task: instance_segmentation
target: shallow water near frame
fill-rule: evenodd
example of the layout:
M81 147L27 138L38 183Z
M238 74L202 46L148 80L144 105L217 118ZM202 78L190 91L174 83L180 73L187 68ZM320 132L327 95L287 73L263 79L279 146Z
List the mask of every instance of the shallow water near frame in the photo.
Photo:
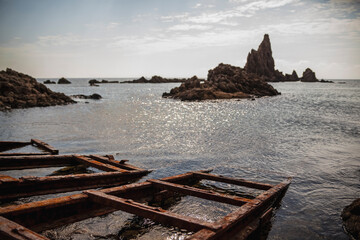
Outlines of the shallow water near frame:
M99 87L89 87L87 83L88 79L70 79L71 85L49 85L50 89L70 95L99 93L104 98L98 101L92 100L82 101L74 105L14 110L7 112L0 112L0 140L28 141L32 138L40 139L60 150L60 154L76 153L81 154L113 154L117 160L129 159L131 164L154 171L143 179L166 177L194 170L213 169L213 173L267 183L275 183L281 181L284 176L294 176L293 181L272 221L272 227L267 239L349 239L343 230L340 216L342 209L360 195L360 81L348 81L344 84L332 83L273 83L274 87L282 92L281 96L261 98L254 101L244 100L231 100L196 102L183 102L161 98L161 94L180 84L104 84ZM80 222L76 224L76 239L103 239L111 232L117 232L129 215L117 214L100 219L101 225ZM153 238L180 239L183 235L156 225L150 234ZM183 212L195 208L203 211L198 201L192 201L184 206ZM90 234L94 229L101 234ZM145 239L149 235L144 235L139 239Z

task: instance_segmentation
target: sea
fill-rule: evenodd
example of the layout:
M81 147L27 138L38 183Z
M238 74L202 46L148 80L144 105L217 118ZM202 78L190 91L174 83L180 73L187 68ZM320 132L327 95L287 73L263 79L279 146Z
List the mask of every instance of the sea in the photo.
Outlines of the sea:
M101 100L78 100L77 104L42 108L18 109L0 113L0 140L27 141L33 138L40 139L60 150L60 154L113 154L117 160L128 159L130 164L152 170L150 174L140 180L155 179L198 170L211 170L215 174L261 182L275 184L289 176L293 178L291 185L272 219L267 239L349 239L342 225L341 215L342 209L360 196L360 80L336 80L332 83L307 83L297 82L271 83L282 95L258 98L254 101L248 100L225 100L190 102L162 98L162 92L168 92L180 83L148 84L103 84L98 87L89 87L88 78L79 79L70 78L71 85L46 85L51 89L68 95L97 93L103 96ZM118 211L103 217L89 219L52 230L42 233L53 239L122 239L118 232L134 220L133 215ZM214 222L237 208L236 207L192 197L184 197L169 209L174 212ZM184 239L192 233L151 223L145 226L145 230L136 232L135 239ZM59 168L1 172L16 177L27 175L36 176L46 176ZM217 184L209 182L204 184L236 193L244 190L227 184ZM54 195L18 199L15 204L48 198ZM121 78L108 80L133 80ZM46 79L37 79L40 83Z

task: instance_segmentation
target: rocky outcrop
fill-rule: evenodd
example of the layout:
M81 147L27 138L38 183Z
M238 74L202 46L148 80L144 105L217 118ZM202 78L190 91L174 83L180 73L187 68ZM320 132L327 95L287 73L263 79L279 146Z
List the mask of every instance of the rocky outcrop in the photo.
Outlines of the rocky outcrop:
M341 215L345 228L350 235L355 239L360 239L360 198L354 201L348 206L344 208Z
M45 84L56 84L56 82L54 81L49 80L45 80L44 83Z
M141 78L130 81L125 81L120 83L177 83L181 82L181 83L186 81L186 79L170 78L164 78L160 76L155 75L149 80L142 76Z
M64 105L72 103L76 103L71 98L62 93L53 92L44 85L38 82L32 77L15 71L8 68L6 71L0 71L0 110L6 110L18 108L41 107L59 105Z
M70 84L72 83L68 80L62 77L62 79L61 77L58 81L58 84Z
M89 80L90 87L91 86L100 86L96 84L102 84L115 83L119 83L119 81L114 81L104 80L104 79L101 81L99 81L95 79L93 79Z
M202 82L195 76L187 80L178 87L174 88L168 93L164 93L162 97L169 97L186 101L217 99L244 98L249 98L267 96L274 96L280 94L277 90L275 90L272 86L265 82L263 78L253 73L249 73L244 69L226 64L221 63L216 68L209 70L207 80Z
M301 79L302 82L317 82L319 81L316 77L315 73L309 68L307 68L303 73L303 75Z
M275 63L272 54L270 39L268 34L265 34L263 40L259 46L257 51L253 49L251 51L248 55L246 64L244 68L247 72L256 74L263 77L265 81L276 82L280 81L284 81L285 79L284 75L279 71L275 69Z
M95 94L87 95L81 95L83 94L75 95L70 96L74 98L85 99L89 99L98 100L102 99L102 96L100 94L94 93Z
M285 78L284 81L298 81L300 80L295 70L294 69L291 75L289 74L285 74Z

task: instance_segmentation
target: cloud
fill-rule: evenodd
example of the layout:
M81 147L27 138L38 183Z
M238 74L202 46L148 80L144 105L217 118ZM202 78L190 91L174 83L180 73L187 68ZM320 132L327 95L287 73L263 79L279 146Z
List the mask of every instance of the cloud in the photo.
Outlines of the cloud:
M212 28L212 26L205 25L187 24L179 24L177 25L172 26L167 30L174 31L181 31L198 30L208 30Z

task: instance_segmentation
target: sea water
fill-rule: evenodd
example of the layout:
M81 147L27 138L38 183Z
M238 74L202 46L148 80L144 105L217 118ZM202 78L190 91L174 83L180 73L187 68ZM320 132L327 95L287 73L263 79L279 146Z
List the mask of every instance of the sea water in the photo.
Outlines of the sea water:
M286 176L293 176L293 181L273 219L268 239L349 239L343 229L340 215L343 208L360 196L360 80L337 80L333 83L271 83L282 95L254 100L224 100L197 102L185 102L162 98L161 94L180 84L102 84L98 87L90 87L85 79L70 79L71 85L48 85L52 90L62 92L68 95L98 93L104 98L100 100L79 100L78 104L42 108L20 109L0 113L0 140L27 141L31 138L38 138L59 149L61 154L113 154L116 159L129 159L131 164L154 171L142 179L166 177L194 170L213 169L212 173L270 183L280 182ZM104 218L90 219L44 233L58 239L118 239L117 233L133 215L116 212ZM170 210L214 222L236 208L186 196ZM145 233L139 234L138 239L184 239L187 233L154 224ZM51 173L54 169L40 169L33 172L26 172L19 174L44 176ZM238 191L227 185L221 185L231 191ZM38 200L42 197L34 197L24 201ZM8 174L19 175L18 170ZM122 81L127 79L108 79Z

